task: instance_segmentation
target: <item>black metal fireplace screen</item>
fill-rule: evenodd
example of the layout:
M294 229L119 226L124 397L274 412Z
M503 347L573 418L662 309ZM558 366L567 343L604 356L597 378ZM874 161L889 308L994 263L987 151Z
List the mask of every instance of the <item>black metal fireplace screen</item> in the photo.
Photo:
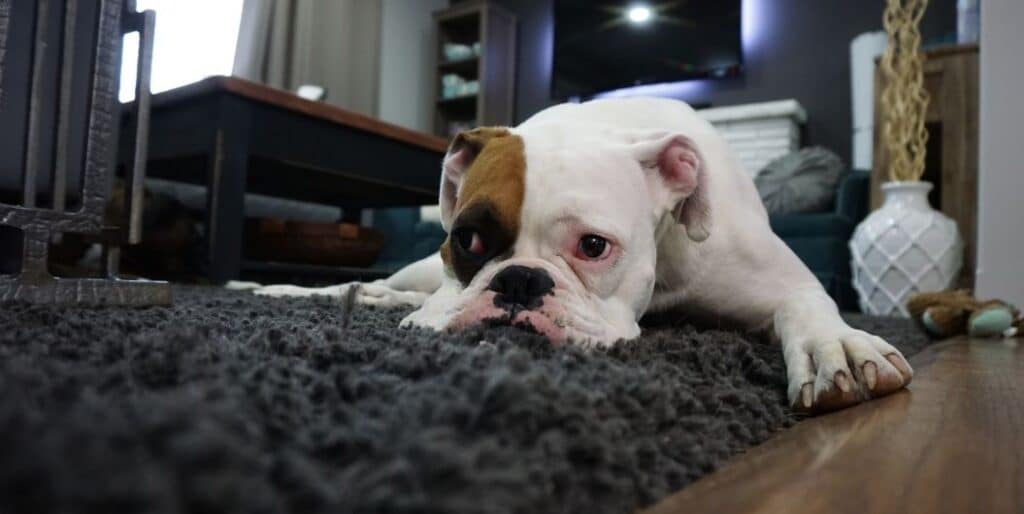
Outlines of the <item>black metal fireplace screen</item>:
M0 301L24 301L40 303L141 305L170 303L170 289L167 283L139 279L129 280L118 277L120 246L140 242L149 109L149 85L155 15L152 11L136 12L134 0L41 0L18 2L0 0L0 115L11 113L19 105L26 105L23 114L0 125L9 141L20 139L13 148L23 151L17 160L20 170L0 169L0 175L20 175L20 202L0 203L0 224L17 228L23 236L19 272L0 276ZM126 166L123 217L115 226L107 226L104 214L115 173L121 111L118 94L123 34L139 32L139 55L131 129L122 140L134 148L132 161ZM48 269L48 249L52 239L66 233L89 234L104 247L102 276L91 278L62 278L53 276ZM12 24L12 20L32 20L32 24Z

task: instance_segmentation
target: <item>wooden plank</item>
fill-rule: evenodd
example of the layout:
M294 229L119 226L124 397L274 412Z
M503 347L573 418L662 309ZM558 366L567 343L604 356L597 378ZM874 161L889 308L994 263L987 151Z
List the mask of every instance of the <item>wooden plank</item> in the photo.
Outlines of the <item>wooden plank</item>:
M977 52L957 54L944 60L943 86L938 93L942 95L940 102L942 119L941 170L942 189L941 210L956 221L965 245L962 268L957 287L973 288L976 260L978 153L978 121L979 101L978 82L979 60Z
M261 103L350 127L443 154L447 148L447 141L439 137L415 131L326 103L307 100L287 91L234 77L214 76L201 81L152 96L152 105L154 110L175 103L223 91Z
M964 44L955 44L947 45L931 48L923 52L927 58L933 59L935 58L964 53L972 53L977 54L979 50L979 45L976 43L968 43Z
M1024 503L1024 340L972 340L960 338L938 344L911 358L917 374L908 391L800 423L646 511L650 514L691 513L844 513L869 514L925 512L932 514L978 512L993 514L1022 512Z

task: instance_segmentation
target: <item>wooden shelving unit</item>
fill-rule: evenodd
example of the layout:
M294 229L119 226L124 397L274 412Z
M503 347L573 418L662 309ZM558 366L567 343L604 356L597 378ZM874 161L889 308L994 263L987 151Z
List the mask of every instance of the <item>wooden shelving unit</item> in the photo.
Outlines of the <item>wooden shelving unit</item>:
M498 6L485 1L460 3L434 14L437 39L436 46L434 131L439 136L450 137L460 130L477 126L513 124L514 111L516 18ZM477 81L478 89L474 91L446 90L443 84L445 75L456 75L466 82ZM464 45L471 48L478 43L479 52L453 59L447 58L445 49L447 45Z

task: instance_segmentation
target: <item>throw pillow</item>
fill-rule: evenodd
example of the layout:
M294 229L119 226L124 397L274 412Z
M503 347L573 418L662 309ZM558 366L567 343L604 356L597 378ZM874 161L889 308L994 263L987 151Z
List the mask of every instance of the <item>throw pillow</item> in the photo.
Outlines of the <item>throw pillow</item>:
M837 185L845 167L842 161L836 154L822 147L808 147L780 157L768 163L755 179L755 184L766 208L771 215L816 212L827 210L833 203Z

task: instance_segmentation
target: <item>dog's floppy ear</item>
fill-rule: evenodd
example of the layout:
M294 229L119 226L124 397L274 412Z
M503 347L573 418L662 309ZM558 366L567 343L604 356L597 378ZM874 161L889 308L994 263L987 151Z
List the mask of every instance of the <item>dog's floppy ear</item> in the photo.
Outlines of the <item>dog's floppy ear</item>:
M666 209L672 212L678 222L684 225L688 236L691 240L699 242L705 240L709 235L709 210L707 178L704 161L700 151L691 139L678 133L662 134L634 137L630 147L634 156L648 174L646 178L658 209Z
M499 127L482 127L461 132L453 139L444 158L439 197L442 226L446 232L450 230L461 185L469 169L487 142L494 138L506 136L510 134L507 128Z

